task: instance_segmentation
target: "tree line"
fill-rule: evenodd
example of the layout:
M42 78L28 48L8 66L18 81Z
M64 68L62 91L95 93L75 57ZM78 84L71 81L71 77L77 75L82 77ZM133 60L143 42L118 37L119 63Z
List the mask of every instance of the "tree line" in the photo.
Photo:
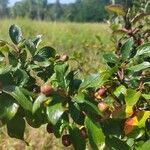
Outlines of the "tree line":
M48 0L23 0L19 2L16 2L14 6L10 7L9 6L9 0L0 0L0 18L7 17L15 18L20 17L25 18L23 17L27 17L33 19L41 20L60 21L66 21L85 22L98 22L103 21L108 18L108 15L105 10L105 6L111 3L123 4L125 6L133 5L132 4L134 0L77 0L73 3L68 4L64 4L60 3L60 0L56 0L56 2L54 3L48 3Z

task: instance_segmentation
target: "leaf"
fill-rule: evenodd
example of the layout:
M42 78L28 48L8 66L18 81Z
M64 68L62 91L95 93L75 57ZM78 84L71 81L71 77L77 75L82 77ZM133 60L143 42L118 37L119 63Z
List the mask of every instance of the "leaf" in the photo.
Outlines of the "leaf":
M132 149L128 146L130 145L128 145L123 141L118 138L117 138L113 136L108 136L110 137L106 137L106 146L108 149L119 150L130 150Z
M108 62L117 64L119 60L115 54L114 53L110 53L108 54L104 54L103 56L107 63Z
M15 99L9 95L5 93L1 93L3 94L0 94L0 121L1 119L3 123L5 123L12 119L16 114L18 110L19 106L15 101Z
M41 104L45 102L46 100L47 102L47 99L45 95L44 94L40 94L36 99L34 102L32 110L33 115L41 106Z
M34 56L34 60L39 61L43 61L50 58L54 58L56 54L55 48L54 50L52 47L46 46L44 47L39 50L38 51L36 55Z
M138 113L139 119L138 127L141 128L141 127L145 127L145 123L146 121L150 116L150 111L142 111Z
M110 76L109 72L105 71L107 72L104 72L100 74L93 74L85 78L81 84L80 85L79 91L85 89L90 88L94 87L92 88L97 88L101 86L106 82L108 81L108 79Z
M125 16L126 14L126 12L122 5L116 4L114 5L109 5L104 8L107 10L107 11L115 13L119 15Z
M126 94L126 90L127 90L125 86L123 85L121 85L115 89L114 94L115 96L119 97L121 93L122 94L125 95Z
M11 53L8 54L9 63L14 67L16 67L18 63L18 59Z
M61 102L57 102L57 103L52 104L47 107L47 111L46 111L48 119L48 121L54 125L56 124L63 114L65 110L64 107L63 107Z
M150 100L150 94L142 94L142 98L143 96L146 100Z
M12 71L12 66L10 65L8 66L0 66L0 75L6 74L7 73L11 71Z
M144 17L150 15L147 13L139 13L141 14L137 14L131 21L131 23L135 24L135 23L144 18Z
M34 44L31 39L27 40L26 40L25 44L31 55L34 56L34 55L36 51L37 50L35 45Z
M126 59L128 59L130 53L133 45L134 43L133 38L129 38L123 45L121 48L122 58L124 62Z
M73 126L69 128L69 131L72 143L75 150L84 150L86 147L86 142L84 138L82 138L79 128Z
M58 84L58 86L62 88L66 91L69 89L69 83L66 79L66 73L68 69L69 65L68 67L68 64L64 63L66 64L59 64L55 65L55 68L54 68L56 75L56 80Z
M131 89L127 89L126 96L125 94L125 99L126 105L129 105L134 106L137 102L139 99L141 95L141 93L139 90L138 92L135 90Z
M145 62L142 63L128 68L130 70L134 72L136 72L146 69L150 68L150 63L145 61Z
M135 56L135 57L140 56L146 54L146 55L150 55L150 43L145 43L147 44L143 44L137 48L137 52Z
M95 125L95 121L94 123L91 119L92 118L86 117L85 121L85 125L87 129L89 140L91 146L93 150L98 150L101 148L99 147L103 145L105 141L105 137L100 126L96 124Z
M78 124L83 125L85 116L81 110L79 105L76 103L71 103L70 101L69 105L69 109L70 115L74 122L76 122Z
M27 72L21 69L17 69L14 75L15 77L15 81L16 85L20 86L21 87L22 87L28 82L29 78L29 77L27 73Z
M37 35L32 41L34 44L36 48L37 48L40 43L42 40L41 41L42 35Z
M145 142L144 143L142 146L138 147L137 146L137 150L149 150L150 148L150 140L148 140Z
M9 29L9 35L13 43L17 45L18 44L23 40L22 32L20 28L21 27L19 27L16 25L11 25Z
M72 99L78 103L84 103L85 99L85 97L83 93L82 92L78 92Z
M7 130L8 134L10 137L24 140L25 125L25 120L19 116L17 116L11 120L7 123Z
M11 95L26 111L28 111L32 112L32 103L24 94L21 89L22 88L20 88L16 86L6 86L8 87L4 87L3 91Z

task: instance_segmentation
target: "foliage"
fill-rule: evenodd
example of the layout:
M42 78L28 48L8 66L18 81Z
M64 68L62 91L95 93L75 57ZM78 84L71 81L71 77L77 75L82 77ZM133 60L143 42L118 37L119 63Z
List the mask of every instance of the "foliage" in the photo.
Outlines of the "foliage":
M124 34L118 40L116 51L104 55L107 67L99 72L88 76L83 79L78 79L78 70L72 70L69 62L72 60L65 55L58 55L52 47L46 46L39 48L41 40L41 36L29 39L25 39L20 28L16 25L12 25L9 30L10 37L13 43L9 43L3 40L0 41L0 81L1 85L0 104L0 124L7 126L8 135L11 137L26 140L24 134L26 123L35 128L37 128L46 123L50 129L47 128L49 133L53 133L58 138L62 137L62 143L67 146L73 145L75 149L85 149L87 140L93 150L100 149L137 149L150 147L143 142L149 143L150 136L149 132L150 116L150 81L149 74L150 63L149 59L150 55L149 32L146 28L139 26L137 17L133 18L129 10L126 14L122 13L124 20L123 28L114 30L114 34L121 31ZM106 7L110 11L115 12L122 12L122 7L113 6ZM84 125L85 130L84 135L81 131Z

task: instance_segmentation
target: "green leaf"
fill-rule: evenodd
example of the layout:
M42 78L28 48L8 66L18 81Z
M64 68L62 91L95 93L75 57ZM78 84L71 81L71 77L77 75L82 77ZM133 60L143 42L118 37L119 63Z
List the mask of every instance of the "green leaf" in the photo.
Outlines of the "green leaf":
M68 64L64 63L66 64L59 64L55 65L55 68L54 68L56 75L56 80L58 84L58 86L62 88L66 91L68 91L69 87L69 82L66 78L66 73L68 69Z
M138 147L137 146L137 150L149 150L150 148L150 140L149 140L145 142L142 146Z
M80 106L76 103L74 103L70 102L69 105L69 109L70 115L74 122L76 122L78 124L83 125L84 123L85 116L80 108Z
M42 103L46 101L47 101L47 99L45 95L44 94L40 94L36 99L34 102L32 110L32 113L34 113L40 108Z
M9 63L14 67L16 67L18 63L18 59L15 57L16 56L11 53L8 54Z
M42 35L37 35L32 41L34 44L36 48L37 48L40 43L42 40L41 41Z
M24 140L25 125L25 120L19 116L17 116L11 120L7 123L7 130L8 134L10 137Z
M124 62L126 60L126 58L127 60L130 55L131 50L134 43L133 38L129 38L123 45L121 48L122 58Z
M141 93L139 90L138 92L135 90L131 89L127 89L126 96L125 94L125 99L126 105L129 105L134 106L137 102L139 99L141 95Z
M5 93L1 93L3 94L0 94L0 121L1 119L3 123L5 123L12 119L14 117L18 110L19 106L15 101L15 99L9 95Z
M21 87L22 87L28 82L29 78L28 74L26 73L27 72L21 69L17 69L14 75L15 77L15 81L16 85L17 85Z
M55 102L53 105L53 103L48 106L47 109L46 114L47 112L48 121L52 123L54 126L56 124L63 114L65 110L64 107L63 107L61 102Z
M78 92L72 99L78 103L84 103L85 99L85 97L84 93L80 92Z
M9 94L23 107L26 111L30 111L31 113L32 109L32 103L29 99L29 98L26 97L22 91L21 88L20 88L16 86L6 86L8 87L4 87L3 91Z
M149 100L150 98L150 94L142 94L142 98L143 97L147 100Z
M92 118L86 117L85 121L85 125L87 129L89 140L91 146L93 150L99 150L102 145L103 145L105 141L105 137L99 124L98 126L93 120L90 119Z
M150 68L150 63L148 62L144 62L142 63L128 68L128 69L134 72L136 72L146 69Z
M9 35L13 43L17 45L18 43L19 45L19 41L20 43L23 39L22 32L20 28L21 27L19 27L16 25L11 25L11 27L9 29Z
M115 96L119 97L121 93L122 94L125 95L126 94L126 90L127 90L125 86L123 85L121 85L115 89L114 94Z
M124 142L118 138L117 138L113 136L109 136L111 137L106 137L106 146L108 149L119 150L130 150L132 149L128 146L130 145L128 145Z
M82 83L80 85L79 91L80 90L86 89L91 87L96 88L100 87L101 86L106 82L107 82L109 77L110 77L111 74L110 73L106 71L107 72L105 72L98 74L93 74L84 79Z
M107 62L111 63L118 64L119 59L117 57L114 53L110 53L108 54L104 54L103 56L106 61Z
M146 55L150 55L150 43L146 43L142 45L137 48L137 52L135 56L135 57L140 56L146 54Z
M43 61L50 58L54 58L56 54L55 48L54 50L52 47L46 46L44 47L39 50L38 51L37 53L34 57L35 60L38 61Z
M12 66L10 65L8 66L0 66L0 75L6 74L7 73L11 71L12 71Z
M36 51L37 50L35 45L34 44L31 39L30 39L26 41L25 44L31 55L34 56L34 55Z
M119 15L125 16L126 14L126 12L122 5L116 4L114 5L110 5L105 7L105 8L107 11L115 13Z
M75 150L85 150L86 146L86 142L84 138L82 138L79 128L73 126L69 128L69 131L72 143Z

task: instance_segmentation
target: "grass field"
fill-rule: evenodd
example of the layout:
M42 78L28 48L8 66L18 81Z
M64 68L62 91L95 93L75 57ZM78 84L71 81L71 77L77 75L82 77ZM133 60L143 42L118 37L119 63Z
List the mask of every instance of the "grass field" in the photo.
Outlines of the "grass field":
M5 19L0 21L0 39L8 40L10 41L8 34L8 29L11 24L15 24L19 25L22 29L25 37L32 37L39 34L43 34L43 41L41 46L45 45L49 45L55 48L58 53L67 53L69 56L78 58L79 63L84 69L83 74L87 74L89 73L96 72L101 67L102 59L102 54L106 52L112 50L113 46L110 41L110 34L111 32L106 24L94 23L93 24L89 23L80 24L76 23L71 23L65 22L67 23L48 22L34 21L26 19L21 19L11 20ZM30 150L60 150L67 149L62 146L61 141L50 135L46 133L45 126L43 126L39 129L35 129L28 127L26 133L26 141L30 143L30 146L26 146L24 142L14 139L10 139L7 135L5 127L0 129L0 150L25 150L23 149ZM95 36L100 36L101 41L99 41ZM69 150L73 148L68 148Z

